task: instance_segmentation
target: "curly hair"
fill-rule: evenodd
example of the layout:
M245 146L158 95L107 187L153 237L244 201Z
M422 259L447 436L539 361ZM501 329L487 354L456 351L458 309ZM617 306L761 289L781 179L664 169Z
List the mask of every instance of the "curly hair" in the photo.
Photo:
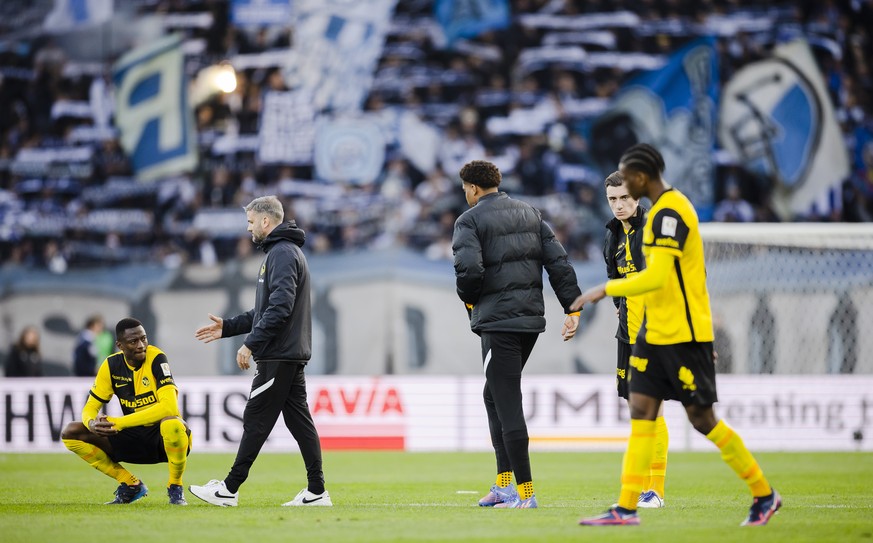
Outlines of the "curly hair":
M644 143L634 145L625 151L619 162L627 169L638 171L653 179L658 179L665 169L665 164L662 156L659 151L652 146Z
M502 179L499 169L493 164L487 161L481 160L474 160L464 165L461 169L459 175L464 182L476 185L483 188L489 188L498 187Z

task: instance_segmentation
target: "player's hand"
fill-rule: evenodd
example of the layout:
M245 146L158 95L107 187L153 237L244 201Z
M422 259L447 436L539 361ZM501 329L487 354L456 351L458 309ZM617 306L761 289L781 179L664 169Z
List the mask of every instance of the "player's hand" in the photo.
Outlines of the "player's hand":
M206 343L222 338L223 319L208 313L208 317L214 322L210 324L197 329L195 332L195 338Z
M562 326L561 334L564 341L567 341L573 337L574 337L578 328L580 317L572 315L567 315Z
M249 369L250 365L249 361L252 355L251 351L246 345L242 345L242 347L238 350L236 358L237 363L239 368L243 370Z
M89 430L96 435L106 437L117 434L118 432L113 423L109 422L105 415L101 415L89 423Z
M582 309L586 303L595 303L606 296L605 289L605 283L591 288L587 290L572 303L570 307L571 311L578 311Z

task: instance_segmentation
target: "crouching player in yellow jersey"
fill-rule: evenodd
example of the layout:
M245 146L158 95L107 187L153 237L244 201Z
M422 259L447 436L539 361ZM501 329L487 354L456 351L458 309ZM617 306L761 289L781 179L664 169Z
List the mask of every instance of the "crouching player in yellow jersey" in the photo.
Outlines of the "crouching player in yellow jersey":
M637 199L647 195L653 203L644 227L643 238L646 269L631 278L615 279L584 292L569 309L577 310L606 296L644 296L644 319L630 358L630 389L631 433L622 466L621 489L618 504L601 515L580 520L581 525L637 525L640 521L637 512L638 500L651 464L656 433L656 417L664 399L680 400L691 424L719 448L723 459L748 485L754 498L749 514L741 525L765 525L781 506L781 497L769 484L757 462L738 435L722 420L717 419L712 406L717 400L714 363L712 319L706 277L703 246L696 213L690 201L681 193L664 182L661 176L665 168L663 157L653 146L638 143L622 155L619 167L630 196Z
M129 504L148 494L147 486L119 463L151 464L167 462L169 467L168 497L171 505L187 505L183 494L182 477L191 446L190 431L180 416L177 399L178 390L174 382L166 355L157 347L150 345L142 323L134 318L124 318L116 324L116 345L119 351L106 358L100 367L82 412L82 420L69 423L64 429L61 436L65 446L95 468L119 482L114 499L106 504ZM124 415L120 417L108 417L98 414L101 407L110 401L113 395L117 396Z

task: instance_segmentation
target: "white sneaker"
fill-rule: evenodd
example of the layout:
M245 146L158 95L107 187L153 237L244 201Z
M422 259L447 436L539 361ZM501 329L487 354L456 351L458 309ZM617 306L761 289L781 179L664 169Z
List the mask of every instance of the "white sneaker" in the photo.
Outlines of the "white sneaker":
M637 505L638 508L663 508L665 504L663 498L660 497L657 492L650 490L641 494Z
M189 485L189 491L195 496L208 503L219 506L238 506L238 493L230 493L225 485L224 481L215 480L211 480L203 486L193 485Z
M328 492L326 490L321 494L314 494L305 488L299 492L293 500L282 504L284 506L333 506L332 502Z

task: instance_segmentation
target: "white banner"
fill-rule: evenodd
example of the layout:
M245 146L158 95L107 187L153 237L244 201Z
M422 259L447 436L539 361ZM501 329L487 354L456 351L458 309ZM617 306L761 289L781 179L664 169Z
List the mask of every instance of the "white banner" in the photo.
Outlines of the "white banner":
M258 158L262 163L308 164L312 163L313 145L315 134L315 115L310 94L305 91L273 92L265 92L260 124Z
M90 27L101 24L112 18L114 9L114 0L54 0L54 7L48 14L43 23L43 27L46 31L59 33L71 30Z
M484 376L385 377L308 377L309 404L326 450L349 449L372 449L418 451L485 451L492 450L482 398ZM720 399L715 412L734 426L752 451L873 451L873 376L750 376L718 375ZM629 430L627 406L615 393L614 377L602 375L527 376L523 381L524 406L533 450L623 450ZM0 452L64 452L59 433L69 421L78 420L91 383L89 379L68 378L12 379L0 379L0 421L3 425ZM195 452L235 452L242 431L242 415L250 388L249 377L205 378L187 377L175 379L181 390L180 408L192 431ZM689 426L680 403L666 402L665 412L673 451L714 450L713 445ZM297 446L280 420L264 448L268 451L295 451ZM121 414L114 398L108 410L110 414Z

